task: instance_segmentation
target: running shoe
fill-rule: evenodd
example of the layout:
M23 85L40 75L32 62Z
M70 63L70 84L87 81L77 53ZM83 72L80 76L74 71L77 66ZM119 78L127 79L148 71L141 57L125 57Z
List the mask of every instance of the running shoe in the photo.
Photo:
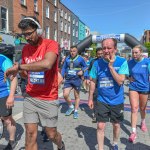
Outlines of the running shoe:
M74 110L74 108L72 108L68 107L70 108L66 111L65 115L67 116L71 115Z
M2 150L15 150L15 148L18 144L18 141L9 141L8 145Z
M130 143L131 142L135 142L136 138L137 138L137 134L133 132L132 132L129 138Z
M74 112L74 116L73 114L74 119L78 119L79 115L78 116L78 112Z
M57 150L65 150L65 145L63 141L62 142L62 148L61 149L57 148L59 149Z
M112 145L110 149L111 150L118 150L118 145L113 145L115 146Z
M141 129L143 132L147 132L147 128L146 123L141 123Z

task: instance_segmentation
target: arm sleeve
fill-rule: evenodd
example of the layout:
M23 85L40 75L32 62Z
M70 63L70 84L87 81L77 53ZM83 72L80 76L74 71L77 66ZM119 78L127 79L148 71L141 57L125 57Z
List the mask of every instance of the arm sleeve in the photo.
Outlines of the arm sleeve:
M129 75L129 70L127 61L124 61L124 62L121 66L118 73L119 74Z
M3 63L2 65L2 69L4 72L11 67L13 66L11 65L13 65L11 60L7 58L6 58Z
M81 64L83 72L84 71L87 69L87 66L85 61L82 57L81 60L82 58Z
M98 72L97 69L98 71L97 62L94 62L94 63L89 74L92 79L96 79L97 77Z
M61 74L64 79L64 76L66 72L67 66L67 61L66 63L67 58L66 58L62 67Z

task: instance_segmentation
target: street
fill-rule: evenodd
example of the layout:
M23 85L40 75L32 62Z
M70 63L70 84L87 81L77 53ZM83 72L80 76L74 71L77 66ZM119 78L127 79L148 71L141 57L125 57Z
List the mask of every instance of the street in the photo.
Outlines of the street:
M79 113L79 119L73 119L73 115L69 116L65 116L65 111L67 110L67 106L63 98L62 93L62 89L60 89L59 92L60 106L59 115L58 130L62 135L64 142L65 142L66 150L97 150L98 148L96 136L96 123L92 123L92 117L91 119L92 111L88 108L87 104L87 100L88 94L81 92L81 99ZM119 146L119 150L150 150L150 102L148 102L147 110L147 114L146 121L148 129L149 132L143 133L140 129L140 116L139 116L137 129L138 137L135 144L130 143L128 142L128 138L130 134L131 127L130 126L130 107L128 97L128 88L129 87L125 86L125 119L124 121L121 125L121 129L120 140L118 144ZM16 95L14 111L13 110L13 115L17 123L17 134L16 136L19 143L15 150L24 150L25 132L22 116L23 98L20 96ZM38 134L38 142L39 150L55 150L58 148L49 141L44 143L42 140L42 136L40 135L41 127L39 127ZM107 123L105 133L105 145L104 150L108 150L110 145L112 141L112 127L110 123ZM1 139L0 142L0 150L2 150L7 143L8 137L6 130L5 133L5 138ZM71 96L73 100L73 92L71 92Z

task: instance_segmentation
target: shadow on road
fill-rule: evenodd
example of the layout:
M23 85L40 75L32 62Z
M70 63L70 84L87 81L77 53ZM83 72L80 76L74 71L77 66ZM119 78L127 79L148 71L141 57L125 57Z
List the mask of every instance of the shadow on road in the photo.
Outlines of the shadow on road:
M95 146L97 145L97 138L96 133L97 135L96 130L95 128L94 128L81 125L80 125L74 129L77 130L78 136L80 138L84 138L85 141L90 150L96 150ZM104 141L104 145L108 146L109 147L111 146L110 141L110 140L105 137Z
M146 145L142 143L138 142L134 144L129 142L128 139L124 138L120 138L121 144L122 142L125 146L126 144L126 146L125 150L150 150L150 146Z

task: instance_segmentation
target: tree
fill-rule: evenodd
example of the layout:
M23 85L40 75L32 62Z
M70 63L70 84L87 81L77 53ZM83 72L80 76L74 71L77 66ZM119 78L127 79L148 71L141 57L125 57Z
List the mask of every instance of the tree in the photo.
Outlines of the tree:
M144 46L148 49L148 56L150 56L150 42L146 42L145 44L144 42Z

